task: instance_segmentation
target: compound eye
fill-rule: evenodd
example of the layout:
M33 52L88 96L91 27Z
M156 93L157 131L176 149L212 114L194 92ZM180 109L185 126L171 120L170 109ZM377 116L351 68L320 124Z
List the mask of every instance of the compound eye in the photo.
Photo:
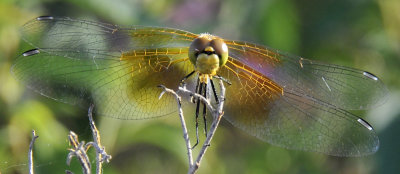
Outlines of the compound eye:
M192 51L196 53L202 52L206 47L209 43L209 42L210 41L205 38L197 38L194 40L193 41L190 47L190 51Z
M190 61L194 64L196 64L196 60L199 53L204 51L204 50L208 45L210 41L205 38L203 38L199 37L199 38L194 39L191 44L189 50L189 57Z
M220 58L225 55L227 55L228 51L227 45L225 44L223 40L219 39L215 39L210 42L210 46L214 48L215 52Z

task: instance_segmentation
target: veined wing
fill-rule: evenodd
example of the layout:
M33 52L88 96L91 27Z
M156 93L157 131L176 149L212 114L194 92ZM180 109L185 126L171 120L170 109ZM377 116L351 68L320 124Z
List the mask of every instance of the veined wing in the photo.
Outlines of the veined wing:
M232 84L227 91L227 97L224 117L236 126L253 135L272 144L292 149L319 152L337 156L360 156L374 153L379 147L379 140L372 128L367 122L340 108L351 109L363 109L371 107L382 102L387 92L386 88L378 78L367 72L340 66L326 64L288 55L272 49L249 43L230 40L226 41L229 48L229 59L225 67L219 73L230 80Z
M230 80L232 85L228 86L226 91L225 110L224 117L234 125L240 128L246 132L272 144L291 149L318 152L336 156L362 156L376 152L379 146L379 140L371 126L363 120L344 110L340 109L335 106L303 93L286 88L258 71L241 62L232 55L228 60L225 67L219 71L220 75Z
M60 56L75 58L87 58L88 56L84 54L73 54L76 52L88 50L110 52L127 52L136 49L143 49L178 47L188 47L193 39L197 37L197 35L182 30L158 27L134 26L124 28L117 25L65 18L49 17L39 17L26 23L21 30L23 39L33 46L44 50L47 48L58 48L74 50L75 52L68 53L66 52Z
M339 108L346 109L367 109L383 103L387 94L387 89L383 83L375 76L368 72L351 68L314 61L291 55L263 46L245 42L227 40L226 42L229 48L229 55L234 58L263 74L281 86L287 91L303 94L308 96L331 104Z
M97 112L103 115L123 119L140 119L167 115L176 110L175 101L171 96L164 96L161 100L157 99L161 91L156 85L163 84L172 88L177 88L179 80L194 69L188 60L187 53L191 38L196 36L184 31L166 28L140 27L122 28L114 25L64 18L40 17L27 23L22 30L24 39L38 49L27 52L18 58L12 70L16 78L27 83L29 87L42 94L59 101L85 106L84 101L88 100L96 104Z

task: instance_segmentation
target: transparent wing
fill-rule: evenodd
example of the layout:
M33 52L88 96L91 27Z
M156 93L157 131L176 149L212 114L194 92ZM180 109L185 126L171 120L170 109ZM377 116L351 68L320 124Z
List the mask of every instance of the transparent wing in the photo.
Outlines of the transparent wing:
M39 17L28 22L21 28L22 38L33 46L43 50L50 48L54 50L58 49L67 50L60 56L75 58L87 58L92 55L86 55L78 52L81 51L93 51L89 53L94 53L97 51L109 53L112 52L128 52L137 49L169 48L170 47L189 47L191 42L197 35L181 30L167 28L157 27L134 26L125 28L115 25L67 18L47 17ZM51 49L46 51L51 53ZM68 54L68 50L73 50Z
M17 61L12 70L16 78L27 83L30 87L44 95L64 102L82 105L88 99L96 103L98 111L104 115L125 119L137 119L161 116L175 111L175 100L170 96L164 96L161 100L157 99L161 91L155 86L162 84L175 89L180 79L194 69L188 60L187 53L189 44L197 35L179 30L165 28L143 27L123 28L113 25L63 18L41 17L26 24L22 30L25 40L38 48L24 53ZM370 73L343 67L319 63L287 55L258 46L242 42L226 41L230 49L230 60L218 73L233 83L227 90L226 111L225 117L235 125L265 141L288 148L320 152L340 156L357 156L376 152L379 142L373 130L366 122L339 108L367 108L379 102L387 90L380 81Z
M338 156L360 156L375 153L379 146L379 140L372 128L367 122L335 106L298 91L289 90L271 79L237 60L237 59L230 57L225 67L220 70L219 74L231 81L232 85L227 86L224 117L234 125L249 133L259 138L272 144L291 149L318 152Z
M272 49L262 46L245 42L235 41L226 41L230 52L230 56L236 59L263 74L281 86L286 90L293 91L306 95L333 105L343 109L368 109L381 104L385 101L387 93L387 89L383 83L375 76L368 72L346 67L318 62L291 55Z
M176 110L175 101L171 96L165 96L158 101L158 97L161 91L156 86L162 84L172 88L177 88L180 79L193 70L193 65L188 61L187 54L190 38L195 36L190 33L174 29L143 27L122 28L112 25L65 18L41 17L27 23L22 30L24 39L38 49L26 52L18 58L12 69L14 76L25 83L31 88L40 93L53 99L86 107L86 101L94 102L98 112L103 115L123 119L141 119L167 115Z

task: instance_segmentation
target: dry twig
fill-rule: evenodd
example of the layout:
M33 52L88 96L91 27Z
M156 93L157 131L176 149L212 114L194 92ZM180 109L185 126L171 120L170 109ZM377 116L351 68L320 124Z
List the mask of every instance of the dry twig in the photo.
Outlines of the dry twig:
M93 120L92 114L94 106L95 105L91 105L89 108L88 112L89 122L92 132L94 142L89 142L85 144L84 141L83 141L79 143L78 137L74 132L70 131L69 140L72 145L75 148L69 149L70 153L68 155L67 160L67 164L69 165L72 158L72 157L76 156L80 162L84 174L91 174L91 168L90 161L87 154L88 149L93 146L96 150L96 174L101 174L102 172L102 165L103 161L108 163L111 159L112 157L106 153L105 149L106 148L101 145L99 132Z
M70 165L71 160L73 156L77 157L81 165L83 173L86 174L90 174L91 172L91 166L89 158L87 154L87 151L89 147L85 146L85 141L79 142L78 136L72 131L70 131L70 133L68 137L69 139L70 144L74 147L68 150L70 151L70 152L67 157L67 165Z
M106 148L102 146L100 140L100 135L98 130L96 127L92 117L92 114L94 106L93 103L89 108L88 115L93 137L94 142L89 142L88 144L92 145L96 150L96 174L101 174L102 172L102 163L105 162L109 163L112 157L106 153L105 149Z
M32 137L29 147L28 158L29 170L29 174L34 174L33 163L33 146L35 142L38 137L36 134L35 130L32 130Z
M181 97L173 90L166 87L162 85L158 86L164 89L163 90L159 97L160 99L164 94L166 92L170 93L177 99L179 117L180 117L182 129L183 129L183 136L186 144L189 163L189 169L188 174L192 174L197 171L206 152L215 133L218 126L223 115L223 108L225 96L225 88L221 79L219 81L220 90L219 101L222 101L218 104L216 109L211 105L210 101L201 95L191 91L187 89L185 85L179 87L178 91L185 93L200 99L204 103L205 103L207 107L211 112L213 119L212 124L206 138L198 155L196 159L195 163L193 163L192 149L191 150L190 142L184 117L182 109L181 101Z

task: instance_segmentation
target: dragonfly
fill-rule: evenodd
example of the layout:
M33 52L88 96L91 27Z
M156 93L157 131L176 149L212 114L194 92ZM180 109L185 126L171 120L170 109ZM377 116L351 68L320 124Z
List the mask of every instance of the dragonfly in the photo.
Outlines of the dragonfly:
M371 109L383 103L388 92L386 87L378 77L369 72L348 67L320 62L293 55L265 46L248 42L226 39L206 33L196 34L186 31L172 28L141 26L126 27L110 24L62 17L42 16L27 22L21 29L23 39L33 47L18 57L12 67L12 73L16 78L38 93L58 101L85 107L89 100L96 105L96 112L103 116L129 120L155 118L172 114L177 112L175 97L167 95L159 99L162 89L156 87L161 84L174 89L178 88L183 78L188 88L202 95L214 95L219 92L217 87L219 83L213 83L218 78L222 78L231 84L227 86L223 118L245 132L273 145L289 149L317 152L335 156L363 156L375 153L379 147L379 139L371 125L363 119L348 111ZM218 98L214 98L214 103L218 102Z

